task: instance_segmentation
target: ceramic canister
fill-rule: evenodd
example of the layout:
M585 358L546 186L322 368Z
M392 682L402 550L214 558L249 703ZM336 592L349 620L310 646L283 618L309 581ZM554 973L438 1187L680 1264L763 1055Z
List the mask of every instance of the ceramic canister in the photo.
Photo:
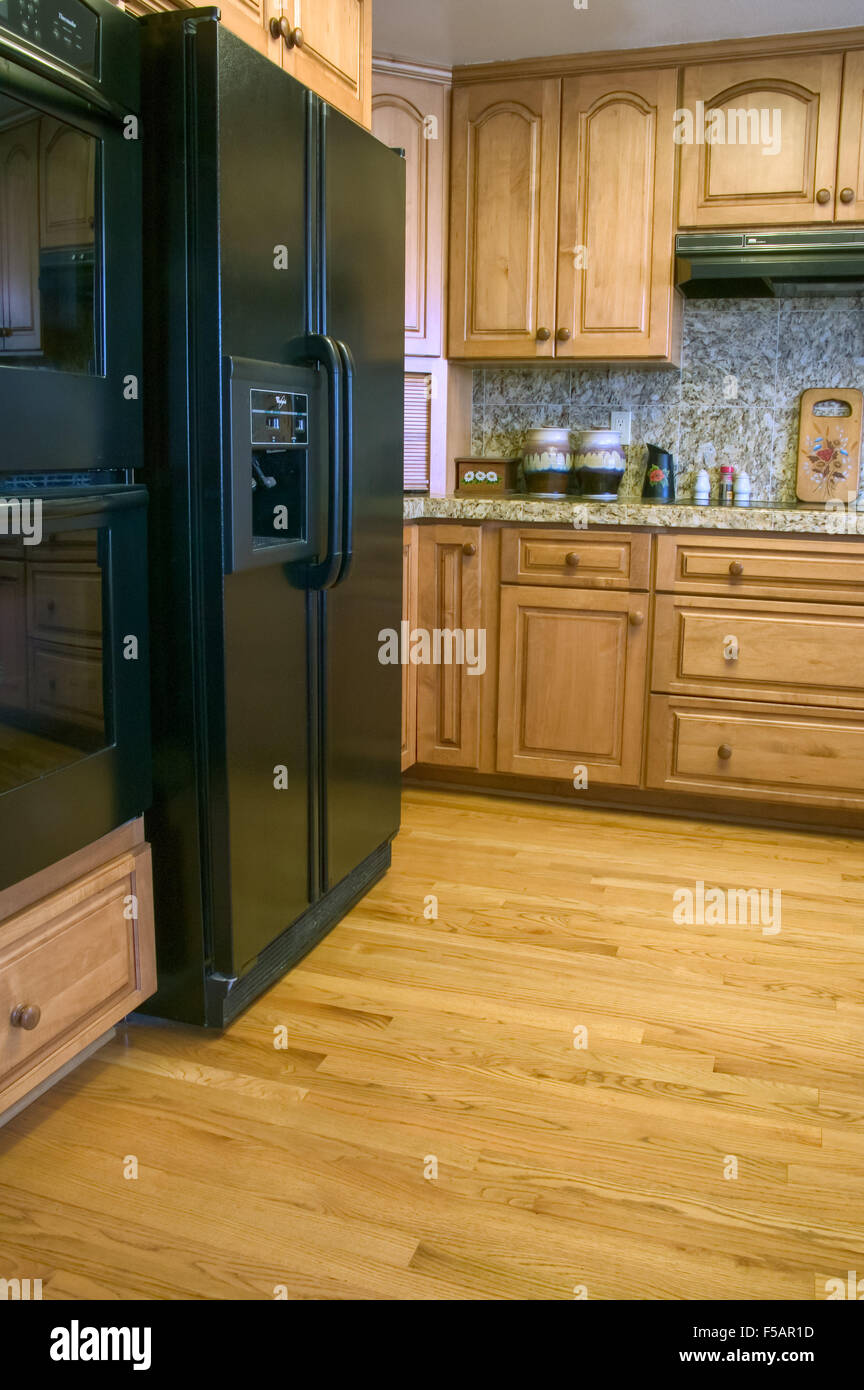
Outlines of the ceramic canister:
M567 493L573 467L573 456L570 435L567 430L548 428L529 431L526 437L523 452L523 469L526 487L529 492L561 494Z
M599 500L614 500L617 496L619 486L624 474L626 459L618 431L594 429L580 432L574 455L574 468L581 495Z

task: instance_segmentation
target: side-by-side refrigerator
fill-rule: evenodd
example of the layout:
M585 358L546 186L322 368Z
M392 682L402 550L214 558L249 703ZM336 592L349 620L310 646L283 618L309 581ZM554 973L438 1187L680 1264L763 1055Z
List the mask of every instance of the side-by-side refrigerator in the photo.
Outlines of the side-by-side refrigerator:
M400 669L379 661L380 633L400 630L401 584L404 161L223 28L214 9L149 16L143 23L145 198L145 479L151 490L151 582L155 800L147 825L154 856L159 990L149 1009L164 1016L221 1027L306 953L385 872L399 821Z

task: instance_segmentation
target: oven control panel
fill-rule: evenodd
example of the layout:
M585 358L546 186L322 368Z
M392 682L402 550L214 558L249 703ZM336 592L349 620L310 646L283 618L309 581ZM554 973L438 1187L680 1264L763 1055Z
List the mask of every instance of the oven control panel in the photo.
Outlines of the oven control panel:
M0 0L0 28L5 29L15 36L61 60L65 65L90 76L98 75L99 20L96 14L79 0Z

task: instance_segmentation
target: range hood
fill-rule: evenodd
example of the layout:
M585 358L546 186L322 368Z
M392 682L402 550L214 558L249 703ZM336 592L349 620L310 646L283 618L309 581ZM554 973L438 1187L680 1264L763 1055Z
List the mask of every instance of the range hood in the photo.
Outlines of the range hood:
M676 237L676 284L688 298L714 298L731 297L774 298L812 294L854 294L864 289L864 230L835 229L764 232L682 233Z

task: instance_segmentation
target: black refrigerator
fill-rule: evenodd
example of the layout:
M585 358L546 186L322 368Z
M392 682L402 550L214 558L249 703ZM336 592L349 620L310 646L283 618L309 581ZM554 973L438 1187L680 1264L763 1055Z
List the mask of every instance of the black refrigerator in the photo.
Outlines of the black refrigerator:
M145 194L145 463L151 495L151 592L155 792L146 828L153 847L159 989L147 1008L158 1015L221 1027L303 956L386 871L400 817L400 668L378 660L383 633L400 630L405 162L392 151L223 28L214 9L149 16L142 21Z

